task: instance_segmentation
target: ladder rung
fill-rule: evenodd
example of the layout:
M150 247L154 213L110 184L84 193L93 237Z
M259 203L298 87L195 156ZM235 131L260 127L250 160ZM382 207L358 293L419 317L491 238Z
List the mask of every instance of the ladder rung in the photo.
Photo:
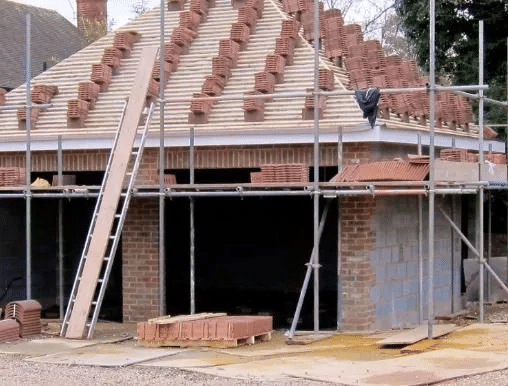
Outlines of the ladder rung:
M96 304L97 306L97 301L92 301L91 304L95 306Z
M109 261L110 259L110 257L104 257L104 261Z
M131 154L136 155L140 152L136 150L134 152L133 150Z
M105 281L102 279L98 279L98 283L102 283Z
M121 214L117 214L116 213L115 218L120 218L121 216Z

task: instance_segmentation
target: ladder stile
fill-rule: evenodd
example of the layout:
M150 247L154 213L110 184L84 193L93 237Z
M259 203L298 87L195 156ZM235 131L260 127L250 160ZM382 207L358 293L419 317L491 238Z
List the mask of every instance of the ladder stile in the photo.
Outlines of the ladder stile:
M134 185L139 169L146 139L149 131L150 123L155 104L156 103L152 102L149 111L140 142L138 153L131 171L126 173L126 174L130 175L128 186L126 189L126 195L121 206L120 217L114 235L111 235L113 244L109 256L103 260L107 259L107 263L103 278L103 279L106 284L110 275L115 255L119 242L123 225L124 224L132 194L132 189ZM95 308L92 316L91 325L88 332L88 338L91 338L97 322L102 302L105 292L107 286L103 285L100 288L97 300L97 305Z
M73 284L71 292L71 298L73 301L68 304L61 328L60 335L65 336L66 331L69 323L68 323L72 310L73 304L75 301L75 297L84 264L87 258L88 247L89 247L95 225L103 191L103 186L111 164L111 156L108 161L101 186L94 209L92 220L85 242L82 255L78 266L76 279ZM116 131L113 147L114 149L118 142L119 134L119 130L124 120L127 103L125 101L122 111L120 121L117 132Z
M138 120L146 104L145 97L157 51L154 47L145 47L143 51L135 81L132 87L131 95L125 105L106 168L78 269L71 294L71 300L68 305L61 329L61 335L70 338L78 339L86 337L91 338L97 322L112 266L121 235L122 230L140 163L155 102L151 103L148 115L137 151L133 151L136 137L138 133ZM122 182L128 176L128 186L122 194ZM129 161L133 153L137 153L134 162Z

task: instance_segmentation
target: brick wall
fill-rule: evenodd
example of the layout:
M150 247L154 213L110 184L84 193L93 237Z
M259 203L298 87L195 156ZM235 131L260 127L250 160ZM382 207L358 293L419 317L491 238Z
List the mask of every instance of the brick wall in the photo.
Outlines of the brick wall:
M133 199L130 205L128 215L125 222L122 239L122 253L123 263L122 267L123 287L123 322L141 321L158 316L159 303L159 216L158 199Z
M342 310L342 329L350 331L367 331L371 329L375 320L374 307L370 298L370 292L375 280L373 268L370 259L370 254L375 241L375 232L371 229L372 217L375 207L375 199L370 196L358 196L341 198L341 212L340 216L341 230L341 244Z
M274 145L272 146L242 146L197 148L195 167L199 169L244 168L258 168L261 164L278 163L305 163L312 166L313 160L313 145ZM63 152L63 172L101 171L105 169L110 152L106 150L75 150ZM140 185L158 184L159 149L145 149L136 183ZM32 172L57 172L57 151L52 151L32 152ZM364 162L370 158L372 144L367 143L344 144L343 156L345 164ZM189 152L187 148L171 148L165 150L165 169L185 169L189 167ZM25 152L9 152L0 154L0 167L25 167ZM320 161L320 166L337 166L337 144L321 144Z

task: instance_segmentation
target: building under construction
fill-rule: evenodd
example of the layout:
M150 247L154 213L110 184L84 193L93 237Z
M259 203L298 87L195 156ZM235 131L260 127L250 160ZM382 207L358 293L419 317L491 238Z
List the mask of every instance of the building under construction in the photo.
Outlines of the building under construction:
M450 314L463 308L464 266L468 248L450 225L451 219L467 237L478 233L476 196L491 180L503 184L507 179L505 147L493 130L476 125L469 100L442 86L437 92L435 112L429 104L428 78L419 72L417 63L386 55L378 41L364 39L359 25L346 25L338 12L321 10L317 24L313 2L285 0L171 0L139 17L2 97L0 109L1 261L0 283L12 283L4 301L26 297L40 300L46 309L70 304L64 321L70 326L66 336L79 337L88 317L137 322L163 314L216 311L238 314L273 314L276 327L290 326L306 272L314 271L314 312L310 300L303 305L299 328L319 327L366 331L416 325L429 317L429 299L433 298L433 314ZM371 126L356 102L352 89L381 87L376 123ZM436 196L436 217L429 220L428 195ZM52 186L26 184L38 178L52 182ZM434 248L431 257L427 247L431 232ZM322 50L314 49L317 28ZM430 130L429 120L435 114L436 127ZM476 248L483 252L482 236ZM435 145L439 159L432 159Z

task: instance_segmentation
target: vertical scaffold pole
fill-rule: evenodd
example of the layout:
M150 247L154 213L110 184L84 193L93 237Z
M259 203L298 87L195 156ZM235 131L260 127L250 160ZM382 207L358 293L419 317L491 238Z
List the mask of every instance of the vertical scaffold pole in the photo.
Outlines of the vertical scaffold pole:
M423 263L423 197L419 194L417 198L418 202L418 281L419 285L418 290L418 316L419 324L422 324L423 320L423 307L424 303L423 296L423 269L424 271ZM420 134L418 134L418 155L422 155L422 139Z
M31 118L32 114L31 93L31 14L26 14L26 61L25 66L26 104L26 108L25 112L26 116L26 172L25 170L26 178L26 299L32 299L31 260L32 256L31 245L31 162Z
M196 296L195 291L195 222L195 204L194 197L190 197L190 313L195 315L196 309L195 300ZM190 131L190 147L189 158L190 180L190 184L194 186L195 180L195 166L194 162L195 158L194 151L195 150L194 145L195 145L194 128L192 127Z
M479 303L480 301L480 323L484 323L484 263L484 210L484 191L483 186L480 186L478 204L478 217L479 227L478 231L479 241L478 250L480 254L479 280L480 284ZM484 93L481 88L479 91L479 160L480 170L480 180L481 178L481 172L484 162L483 146L484 128ZM479 85L484 85L484 21L480 19L479 26Z
M159 315L166 315L166 275L165 252L165 205L164 182L165 161L164 157L165 153L165 104L164 100L165 96L165 74L163 70L163 66L165 54L164 50L165 38L165 0L160 0L160 46L159 50L160 72L160 86L159 106L160 110L159 157L159 242Z
M435 190L434 167L435 148L434 143L435 117L435 27L435 0L430 0L430 89L429 96L430 110L429 119L430 123L429 170L429 209L428 251L428 316L428 338L432 340L433 334L434 312L434 240L435 202Z
M58 279L59 301L59 316L62 321L65 315L64 294L64 276L63 272L64 268L63 227L63 198L59 198L58 203L58 252ZM58 136L58 149L57 158L58 180L58 186L63 186L63 173L62 175L63 167L62 142L62 136Z
M313 216L314 222L313 227L314 263L314 333L319 333L319 190L319 167L320 163L319 131L319 109L317 108L319 99L319 61L320 39L320 31L319 6L320 2L314 0L314 107L313 111L314 129L314 153L313 202Z

